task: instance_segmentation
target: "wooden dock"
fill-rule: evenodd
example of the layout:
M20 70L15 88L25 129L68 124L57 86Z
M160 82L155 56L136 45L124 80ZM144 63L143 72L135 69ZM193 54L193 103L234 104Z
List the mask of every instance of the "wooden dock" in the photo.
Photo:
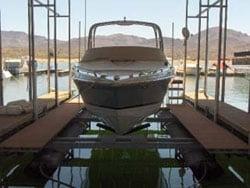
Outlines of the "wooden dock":
M81 109L81 103L78 103L78 99L73 99L75 100L68 101L64 103L60 106L52 110L45 116L44 116L23 129L1 143L0 144L0 150L5 151L5 150L10 151L39 151L55 137L60 131L66 127L66 126L75 116Z
M48 70L46 69L40 69L36 71L37 76L38 75L47 74ZM22 71L21 74L24 74L26 76L30 75L29 74L28 70L24 70L26 71ZM55 71L56 70L52 69L51 68L50 73L55 73Z
M33 117L31 112L29 113L17 115L0 115L0 141L5 138L5 137L10 135L21 129L31 122ZM54 96L55 98L55 94L54 92L50 92L52 93L45 94L39 97L38 98L38 114L41 115L45 113L49 110L54 107L55 103ZM59 92L59 101L60 103L64 101L69 97L68 92ZM30 105L32 105L31 102Z
M60 70L62 69L58 70L58 76L65 76L69 74L69 70ZM47 74L48 72L48 70L46 69L40 69L36 71L37 76L38 75ZM28 71L24 71L20 73L25 75L23 76L28 76L29 74L29 72ZM50 73L55 73L55 71L56 70L52 69L51 68Z
M195 99L195 92L186 92L185 95L185 99L193 103ZM209 99L210 100L214 99L214 97L207 95L206 97L203 91L200 91L198 94L198 99L200 100L204 100Z
M248 142L250 145L250 113L248 113L233 106L223 102L220 102L219 105L219 110L218 117L219 121L223 122L228 125L233 129L248 138ZM213 115L214 113L214 109L215 101L213 100L199 100L199 102L198 104L200 108L204 110L208 110L209 113Z
M197 111L191 106L187 104L182 104L184 105L171 105L169 106L171 111L179 120L182 124L197 140L204 148L210 151L216 151L220 150L225 151L244 151L248 152L250 148L250 145L239 139L239 138L232 134L227 130L217 124L216 124Z
M224 124L230 127L230 129L234 130L238 133L242 135L247 139L248 139L248 143L250 144L250 113L248 113L231 105L224 102L219 102L219 105L218 120ZM214 110L215 102L213 97L209 96L208 95L208 99L204 94L205 93L199 93L198 107L203 111L210 114L210 115L214 115ZM188 92L190 93L186 93L185 97L187 101L191 102L192 105L194 102L194 92Z

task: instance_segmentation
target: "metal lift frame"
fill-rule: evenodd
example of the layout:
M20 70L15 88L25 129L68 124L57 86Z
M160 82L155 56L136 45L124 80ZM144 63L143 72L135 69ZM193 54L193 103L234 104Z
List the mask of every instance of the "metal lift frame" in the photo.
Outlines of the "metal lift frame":
M58 91L58 78L57 55L57 18L68 18L68 56L69 60L68 64L69 72L69 97L71 97L72 86L71 85L71 74L72 76L71 69L71 0L68 0L68 15L61 15L57 13L56 0L51 4L49 0L47 0L47 5L38 0L28 0L28 22L29 44L29 96L30 102L32 99L33 105L33 117L35 121L38 117L37 110L37 91L36 93L37 88L36 77L35 58L34 23L34 8L37 7L47 8L47 21L48 29L47 27L48 41L48 73L49 71L48 78L48 92L50 92L50 18L53 18L54 22L54 57L55 79L55 106L59 106ZM54 15L49 15L51 11Z
M4 96L3 89L3 68L2 53L2 21L1 10L0 12L0 106L3 106L4 104L4 98L3 94Z
M214 121L217 122L217 118L219 109L220 85L220 79L221 75L220 71L221 67L221 60L223 60L222 84L221 102L224 102L225 98L225 90L226 68L226 57L227 35L227 24L228 4L228 0L218 0L211 4L210 5L210 0L207 0L207 4L202 4L202 0L199 0L199 13L195 16L189 16L189 0L186 0L186 10L185 27L188 28L188 19L198 19L198 41L197 56L196 73L195 96L195 100L194 105L196 109L198 106L198 100L200 72L199 70L200 64L200 59L201 53L200 55L201 39L201 20L206 18L206 27L205 62L205 70L204 89L204 93L207 97L207 85L208 63L208 55L209 47L208 43L209 39L209 25L210 9L215 8L219 8L219 32L218 49L218 53L216 71L215 97L214 117ZM187 39L185 39L184 46L185 46L184 53L184 89L183 96L185 99L186 76L187 49L188 47L187 43ZM224 17L224 39L222 35L223 25L223 15ZM206 16L202 15L206 12ZM222 42L223 44L223 50L222 49Z

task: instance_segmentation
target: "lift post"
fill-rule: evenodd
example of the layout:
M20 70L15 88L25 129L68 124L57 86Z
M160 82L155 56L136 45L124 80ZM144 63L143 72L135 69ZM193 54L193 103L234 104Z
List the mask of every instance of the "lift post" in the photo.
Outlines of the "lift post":
M3 93L4 95L3 90L3 65L2 61L3 63L2 58L3 60L2 55L2 30L1 25L2 27L1 22L1 18L2 20L1 14L1 10L0 13L0 106L3 106L4 104Z
M196 73L195 97L194 105L196 109L198 105L199 96L198 91L199 93L199 88L200 66L199 68L200 62L200 51L201 29L201 19L204 18L206 19L206 26L207 32L206 30L205 61L205 69L204 92L207 97L207 83L208 61L208 52L209 44L208 46L209 34L209 16L210 18L209 10L212 8L219 8L219 28L218 53L216 71L216 77L215 96L214 117L214 121L217 122L217 117L219 110L220 85L220 78L221 76L220 71L221 65L220 67L222 56L222 51L223 53L223 64L222 87L222 101L224 101L225 91L226 64L225 62L226 56L227 24L227 16L228 0L218 0L210 4L210 0L207 0L207 4L202 4L202 0L200 0L199 5L199 13L195 16L191 16L188 14L189 0L186 0L186 28L188 28L188 18L194 18L198 19L198 45ZM187 44L185 43L184 62L184 98L185 96L186 73ZM223 18L224 20L224 39L222 34ZM223 10L225 10L225 14L223 16ZM204 13L207 13L207 15L203 16ZM222 50L222 42L223 43L223 52ZM187 43L187 41L184 42Z
M71 36L71 15L70 17L71 11L70 0L68 0L68 15L61 15L57 13L57 7L56 0L51 4L50 0L47 0L47 5L42 2L38 0L28 0L28 20L29 42L29 76L30 74L29 81L29 97L33 102L33 115L34 119L37 119L37 93L36 72L35 57L34 24L34 7L39 7L46 8L47 10L47 25L48 43L47 47L48 66L48 92L50 92L50 65L51 61L50 42L50 18L53 18L54 24L54 57L55 79L55 106L59 106L58 87L58 75L57 48L57 18L68 18L68 24L69 30L68 28L69 35L68 33L69 41L68 45L69 61L69 97L71 97L71 42L70 44ZM54 13L51 16L50 12Z

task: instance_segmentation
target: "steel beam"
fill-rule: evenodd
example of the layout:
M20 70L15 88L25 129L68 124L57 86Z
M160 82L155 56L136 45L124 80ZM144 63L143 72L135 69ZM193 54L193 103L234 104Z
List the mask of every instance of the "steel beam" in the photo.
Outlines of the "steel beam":
M69 77L69 89L68 87L69 93L69 97L71 97L72 93L72 88L71 79L72 75L71 64L71 0L68 0L68 59L69 63L68 61Z
M1 21L2 23L1 18L2 20L1 10L0 12L0 106L3 106L4 104L4 98L3 94L4 96L3 83L3 63L2 58L3 60L2 51L2 25Z
M87 48L87 37L86 39L87 35L87 0L85 0L84 9L85 10L84 13L85 13L84 18L85 18L84 25L84 54L86 52Z
M54 61L55 77L55 106L59 106L58 91L58 73L57 58L57 18L56 11L57 9L56 0L54 0L54 16L53 14L54 18Z
M221 5L219 16L219 31L218 48L218 56L216 70L216 76L215 93L215 98L214 115L214 121L217 122L218 118L219 108L220 84L220 79L221 73L220 75L221 61L222 43L222 33L223 15L223 0L220 0L220 7Z
M224 14L225 18L224 23L224 31L223 52L223 64L222 81L222 88L221 101L224 102L225 100L225 93L226 77L226 69L227 71L226 58L227 42L227 27L228 11L228 0L225 0L225 5Z
M81 60L81 21L79 21L79 31L78 44L78 59L80 63Z
M60 148L64 147L69 148L174 148L176 149L182 147L188 146L196 148L200 147L198 143L197 145L195 140L190 138L147 138L143 136L137 136L106 136L95 138L97 137L89 137L85 138L73 137L58 138L51 142L52 147Z
M187 56L187 50L188 46L187 41L188 40L185 36L184 43L184 57L183 72L183 102L185 101L186 85L186 72ZM189 4L189 0L186 0L186 9L185 24L185 28L188 29L188 14L189 14L188 10Z
M208 6L207 4L207 8L203 10L200 11L198 15L197 13L197 17L199 17L203 14L207 12L209 9L217 7L217 6L220 2L220 0L218 0L216 1L210 5ZM200 4L200 8L204 7L204 4L203 6L201 2ZM220 4L219 7L221 7Z
M50 15L50 11L51 10L47 9L47 39L48 37L47 44L47 62L48 60L47 65L47 92L49 93L51 92L51 88L50 75L51 77L50 73L51 61L50 46L50 17L49 19ZM47 0L47 4L49 5L50 4L50 0Z
M172 67L174 64L174 39L175 35L174 31L175 33L174 28L174 21L172 24L172 44L171 42L172 47L171 51L172 55Z
M49 7L53 7L54 9L55 5L55 1L57 0L54 0L54 4L45 4L38 0L33 0L37 3L39 4L34 4L33 2L33 7L42 7L46 8L50 11L54 13L52 14L56 14L58 17L59 15L60 14L56 13L56 10Z
M31 43L30 41L31 49L31 62L28 63L31 64L32 76L32 87L33 95L32 99L33 109L33 119L36 120L38 119L37 104L37 88L36 69L35 52L35 38L34 34L35 30L34 25L34 9L33 5L34 1L32 0L30 2L30 31L31 37L30 35Z
M206 40L205 44L206 42L205 47L206 45L205 50L205 67L204 74L205 72L204 77L204 94L207 98L208 94L207 96L207 82L208 72L209 56L209 11L211 10L208 10L207 13L206 28L206 38L205 42ZM207 0L207 4L209 5L210 4L210 0Z
M197 50L198 50L197 54L197 58L196 73L196 77L195 94L195 100L194 105L197 110L198 106L198 102L199 98L198 100L199 94L199 87L200 71L200 55L201 39L201 19L199 16L198 23L198 45ZM201 5L202 1L200 0L199 1L199 13L201 13Z
M31 59L31 19L30 21L31 17L31 2L32 1L28 0L28 51L29 55L28 66L28 73L29 71L28 77L28 81L29 97L29 101L32 102L33 95L32 88L33 86L32 82L33 84L32 76Z

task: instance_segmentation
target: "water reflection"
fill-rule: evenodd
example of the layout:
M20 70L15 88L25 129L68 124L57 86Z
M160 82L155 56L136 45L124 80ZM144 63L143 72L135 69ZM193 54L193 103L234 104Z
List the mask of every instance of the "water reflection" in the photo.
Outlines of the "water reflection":
M175 153L173 149L155 150L136 150L100 149L87 150L85 149L74 149L74 155L72 159L64 162L54 173L52 177L54 179L74 187L125 187L163 187L184 187L184 185L193 185L196 181L190 169L181 165L174 157ZM46 183L45 187L55 187L59 184L50 180ZM89 158L89 154L91 151L91 158Z

